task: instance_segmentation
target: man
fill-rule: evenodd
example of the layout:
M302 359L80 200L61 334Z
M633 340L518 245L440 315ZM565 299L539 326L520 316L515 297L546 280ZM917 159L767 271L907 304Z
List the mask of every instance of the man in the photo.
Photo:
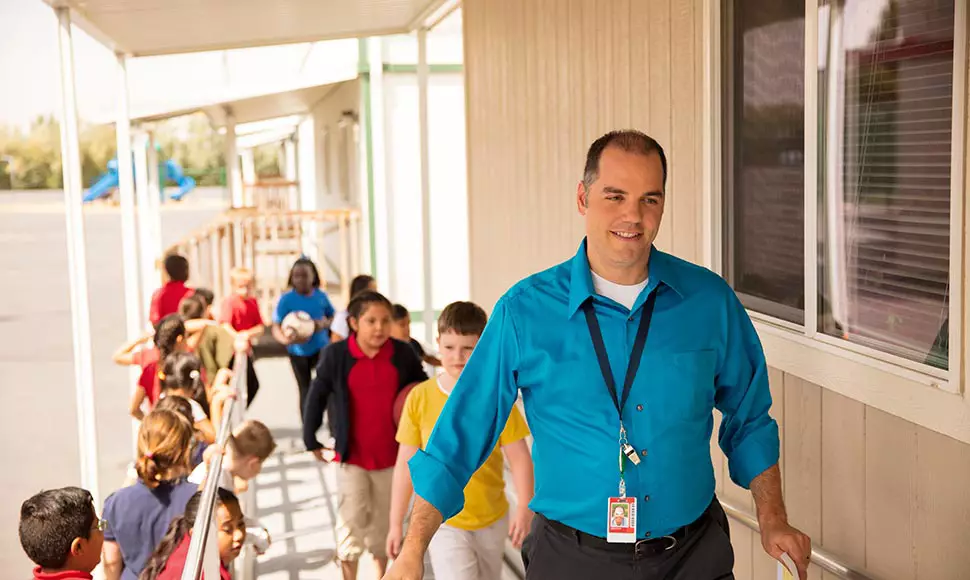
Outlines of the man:
M797 562L799 576L806 579L811 540L788 524L780 486L778 425L769 417L770 400L765 359L755 330L732 290L715 274L653 248L665 205L666 158L660 145L641 132L612 132L595 141L588 152L584 177L577 190L577 208L585 220L586 238L572 260L519 282L500 299L480 342L449 399L425 450L409 462L417 498L402 553L385 579L416 580L423 576L423 554L438 525L461 508L463 486L493 446L520 388L534 441L536 492L531 506L537 514L522 554L530 580L622 578L641 580L703 580L732 577L733 557L725 514L714 496L715 482L709 448L715 406L724 414L718 440L728 459L732 480L753 492L765 550L777 559L786 552ZM628 528L612 524L611 506L627 504Z

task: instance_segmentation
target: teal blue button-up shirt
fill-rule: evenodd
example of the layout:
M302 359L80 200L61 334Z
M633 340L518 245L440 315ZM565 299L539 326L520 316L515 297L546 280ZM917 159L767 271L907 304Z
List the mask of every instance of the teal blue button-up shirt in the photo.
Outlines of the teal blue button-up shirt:
M658 295L643 358L622 415L628 439L642 457L638 467L626 462L627 495L638 497L638 538L663 536L699 518L714 497L715 481L710 452L714 408L724 414L717 440L728 459L731 479L743 487L779 460L778 426L768 413L771 403L764 353L751 321L731 288L716 274L653 248L649 260L649 282L631 310L595 293L584 241L573 259L519 282L498 301L485 331L444 408L426 447L409 462L415 491L448 518L462 510L464 485L491 453L521 389L527 420L534 437L535 495L530 505L534 511L595 536L606 537L607 498L617 495L619 482L618 439L620 419L601 375L581 305L593 299L616 384L621 389L644 302L651 291Z

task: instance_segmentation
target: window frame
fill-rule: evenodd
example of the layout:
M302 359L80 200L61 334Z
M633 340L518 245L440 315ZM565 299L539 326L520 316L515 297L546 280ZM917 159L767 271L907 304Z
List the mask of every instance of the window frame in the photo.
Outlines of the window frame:
M948 394L970 395L964 387L968 381L962 332L967 323L963 318L964 300L970 300L970 284L964 284L964 272L970 271L970 253L965 252L963 228L970 219L965 214L968 208L964 201L966 186L968 71L968 9L965 2L958 0L955 4L950 172L950 265L949 334L948 369L941 369L868 346L828 335L818 330L818 259L819 179L819 104L817 74L821 48L819 38L819 0L805 0L805 73L804 240L804 324L793 323L759 311L747 310L763 341L770 365L774 354L786 362L783 370L804 378L818 377L829 387L863 401L870 384L847 389L834 383L879 381L887 372L904 380L903 384L929 386ZM724 133L733 120L723 105L728 85L724 36L733 14L733 3L723 4L717 0L704 0L704 114L702 135L705 142L703 163L704 195L702 210L704 242L702 256L705 265L721 275L726 273L726 218L731 208L726 208L722 197L725 174L732 170L723 163ZM847 376L839 378L817 372L818 356L828 363L846 369ZM803 353L807 347L818 353ZM796 351L810 356L793 356Z

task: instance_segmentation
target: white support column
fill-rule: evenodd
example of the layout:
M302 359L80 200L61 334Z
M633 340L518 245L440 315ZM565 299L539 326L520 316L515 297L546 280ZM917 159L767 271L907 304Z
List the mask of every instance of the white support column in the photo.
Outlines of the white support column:
M383 72L382 37L373 37L368 39L368 52L370 76L370 97L372 160L372 173L374 197L374 222L375 228L373 242L376 247L376 272L371 273L376 277L381 288L391 296L398 295L398 283L396 277L394 246L393 200L388 191L386 156L385 94Z
M74 68L70 9L63 7L55 8L58 19L61 83L63 113L60 125L63 181L64 186L70 293L72 320L74 365L76 388L81 485L93 495L95 505L102 505L99 491L97 434L95 420L93 368L84 229L82 207L82 183Z
M117 54L118 88L118 105L116 121L116 131L120 205L121 209L122 252L127 338L134 341L142 332L143 320L148 319L142 315L138 262L138 246L135 209L135 201L128 94L126 58L124 54ZM132 394L136 387L139 371L136 366L129 366L129 384ZM133 422L133 427L137 433L137 422Z
M148 185L150 217L149 222L150 228L150 248L153 261L161 258L163 250L161 235L161 222L160 215L164 185L159 164L159 157L153 135L149 130L148 134L147 151ZM157 286L160 281L158 273L153 267L150 288Z
M151 240L152 224L152 215L150 199L148 160L148 149L149 139L147 133L142 130L136 130L134 134L134 144L133 148L135 189L137 205L138 233L140 256L140 265L142 289L142 305L147 309L151 299L157 277L154 264L157 257L153 252L153 245Z
M234 114L228 109L226 112L225 156L226 170L226 185L228 190L232 208L239 208L244 206L243 191L238 168L239 163L238 159L236 139L236 124Z
M293 136L285 140L283 144L284 160L284 177L287 181L294 182L298 181L297 150L295 141ZM291 186L289 189L288 200L288 207L292 210L300 210L300 195L299 188Z
M242 197L246 206L256 206L255 191L252 187L257 181L253 148L243 148L239 153L241 168L242 192Z
M417 33L418 47L418 64L417 71L419 110L419 138L421 189L422 227L423 283L423 299L424 303L423 320L425 324L425 340L427 344L434 344L434 313L431 233L432 229L431 216L429 136L429 111L428 102L429 68L427 58L427 28L420 28Z

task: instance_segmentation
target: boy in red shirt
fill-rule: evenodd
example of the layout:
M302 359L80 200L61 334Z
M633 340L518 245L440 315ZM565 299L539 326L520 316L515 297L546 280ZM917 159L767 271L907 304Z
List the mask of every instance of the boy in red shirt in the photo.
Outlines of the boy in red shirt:
M163 266L166 276L167 282L152 295L149 317L151 324L155 325L163 318L168 315L177 313L180 301L192 293L192 289L186 285L189 275L189 264L186 258L177 254L170 254L164 258Z
M86 490L75 487L66 487L61 489L43 491L26 500L21 506L19 526L19 536L22 547L27 555L37 566L32 573L35 580L92 580L92 571L100 564L105 522L97 517L91 494Z

